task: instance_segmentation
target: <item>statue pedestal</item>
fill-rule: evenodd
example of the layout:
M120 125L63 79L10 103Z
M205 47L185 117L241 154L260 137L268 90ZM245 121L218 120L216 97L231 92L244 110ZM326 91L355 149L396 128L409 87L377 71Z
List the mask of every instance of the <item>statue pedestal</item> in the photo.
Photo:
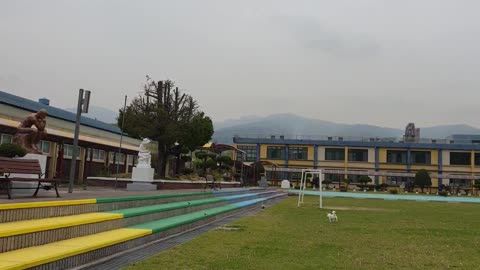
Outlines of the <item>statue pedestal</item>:
M146 182L133 182L135 183L127 184L127 191L153 191L157 190L157 185L155 184L150 183Z
M148 168L134 167L132 170L132 180L135 181L142 181L146 182L147 181L152 182L154 177L154 169L152 168Z
M35 189L37 188L38 183L34 182L22 182L12 181L12 188L13 186L12 193L13 195L18 194L33 194ZM45 174L46 171L47 157L46 155L34 154L29 153L23 157L18 159L36 159L39 161L42 173ZM38 178L38 175L32 174L11 174L10 177L34 178ZM51 190L47 191L40 188L39 194L46 192L52 192ZM43 175L42 178L46 178Z
M132 181L135 183L127 184L127 190L130 191L152 191L157 190L157 185L150 183L153 182L154 173L154 169L150 168L134 167L132 171Z

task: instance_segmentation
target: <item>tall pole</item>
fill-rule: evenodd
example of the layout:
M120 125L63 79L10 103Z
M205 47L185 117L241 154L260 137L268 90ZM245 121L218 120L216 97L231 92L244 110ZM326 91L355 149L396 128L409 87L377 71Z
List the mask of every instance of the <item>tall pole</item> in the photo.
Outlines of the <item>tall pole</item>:
M126 116L126 111L127 95L125 95L124 106L123 110L121 130L119 148L118 152L120 157L121 150L122 148L123 136L123 129ZM119 169L119 162L117 157L116 159L115 159L117 163L116 166L116 177L114 189L116 190L117 186ZM124 163L127 163L128 161L128 156L127 158L127 162ZM127 166L128 166L128 164L124 164Z
M78 141L79 135L80 121L82 109L83 99L84 90L83 89L79 89L79 94L77 108L76 120L74 136L73 151L71 161L70 170L69 183L69 187L68 192L71 193L73 192L74 179L75 175L76 163L76 158L78 154Z

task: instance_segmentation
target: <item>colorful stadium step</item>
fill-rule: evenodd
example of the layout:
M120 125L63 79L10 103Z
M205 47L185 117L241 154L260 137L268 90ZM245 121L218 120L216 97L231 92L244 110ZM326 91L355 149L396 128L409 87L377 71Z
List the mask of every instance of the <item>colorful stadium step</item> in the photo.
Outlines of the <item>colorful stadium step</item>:
M168 203L157 205L123 209L108 212L98 213L92 213L60 217L42 219L11 222L0 224L0 252L5 252L27 247L40 245L63 240L74 237L79 237L125 227L159 219L223 205L233 201L238 201L271 195L272 191L259 192L187 201Z
M21 269L41 267L41 269L66 269L78 266L99 259L103 257L110 256L124 250L136 247L167 236L173 234L214 221L214 220L225 216L234 214L247 208L258 206L268 200L275 199L286 195L282 193L235 203L213 208L145 223L121 229L117 229L105 232L70 239L39 246L20 249L0 254L0 269Z
M172 193L143 196L132 196L94 199L74 200L54 201L23 203L0 204L0 223L53 217L73 215L96 212L101 212L120 209L165 203L169 202L182 201L186 199L192 200L237 194L256 192L261 192L261 189L237 189L235 190L213 191L182 193Z

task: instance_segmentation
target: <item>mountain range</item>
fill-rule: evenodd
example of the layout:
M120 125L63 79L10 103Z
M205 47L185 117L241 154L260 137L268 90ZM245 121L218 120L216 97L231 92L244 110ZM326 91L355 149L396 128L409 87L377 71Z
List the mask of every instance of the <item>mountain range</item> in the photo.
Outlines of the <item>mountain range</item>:
M98 106L89 105L89 113L87 114L81 114L84 116L101 121L106 123L115 124L117 123L118 112L116 112L110 109ZM76 113L77 109L75 108L68 108L64 109L70 112Z
M232 143L232 138L236 135L242 136L263 137L274 135L283 135L288 138L317 138L321 136L366 137L393 138L401 138L404 133L404 129L383 127L366 124L344 124L321 120L304 117L292 114L276 114L265 117L250 117L238 119L233 126L223 122L213 124L216 130L212 140L218 143ZM430 127L420 127L421 133L421 138L433 138L442 139L455 134L480 134L480 129L464 124L456 124L452 125L442 125Z
M283 135L288 138L317 138L321 136L366 137L391 138L401 138L404 133L404 129L384 127L366 124L344 124L310 118L305 117L293 114L275 114L266 117L252 116L246 116L236 119L230 119L219 122L214 122L214 126L215 132L212 139L215 142L220 143L231 144L233 136L265 137L273 135ZM453 125L441 125L429 127L421 127L421 138L431 138L442 139L455 134L480 134L480 129L464 124L455 124ZM84 115L107 123L116 123L117 112L103 107L95 106L90 106L89 114ZM67 108L67 111L76 112L76 108Z

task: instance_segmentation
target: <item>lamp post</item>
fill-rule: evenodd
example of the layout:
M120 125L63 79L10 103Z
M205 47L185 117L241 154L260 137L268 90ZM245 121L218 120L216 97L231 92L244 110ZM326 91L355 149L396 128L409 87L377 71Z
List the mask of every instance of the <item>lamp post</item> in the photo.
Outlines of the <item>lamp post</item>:
M90 90L79 89L79 93L77 107L76 121L75 128L74 137L73 150L70 167L69 186L68 192L71 193L73 192L74 179L75 175L76 163L76 158L78 154L78 143L80 127L81 113L88 113L90 97Z

